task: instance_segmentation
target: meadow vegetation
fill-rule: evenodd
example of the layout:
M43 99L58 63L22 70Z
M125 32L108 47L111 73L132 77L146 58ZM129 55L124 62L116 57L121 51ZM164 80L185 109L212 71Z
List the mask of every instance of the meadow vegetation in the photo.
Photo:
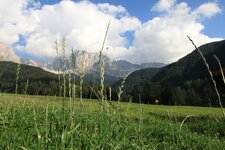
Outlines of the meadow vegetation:
M99 104L97 100L90 100L84 99L81 107L79 99L75 99L74 109L70 109L70 103L69 98L65 98L65 108L62 107L62 102L59 97L18 95L10 94L0 94L1 99L0 110L0 148L3 149L224 149L225 143L225 120L221 113L220 109L216 108L181 106L164 106L126 103L120 103L119 107L115 101L108 106L108 110L103 112L99 111Z

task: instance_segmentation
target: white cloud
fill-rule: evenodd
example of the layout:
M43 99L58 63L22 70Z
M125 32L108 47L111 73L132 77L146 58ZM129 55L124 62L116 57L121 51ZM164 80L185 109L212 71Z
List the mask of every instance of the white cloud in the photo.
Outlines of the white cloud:
M175 2L176 4L176 0L160 0L153 6L152 10L153 10L161 12L170 10L171 7L174 6Z
M84 49L90 52L98 52L101 47L105 32L108 21L111 19L111 23L110 30L106 44L112 48L114 52L109 52L112 58L118 58L119 54L121 54L125 51L121 51L126 43L126 39L123 35L124 32L136 30L141 24L139 20L134 17L130 17L125 8L121 6L117 6L106 4L102 4L96 5L88 1L82 1L77 3L70 1L61 1L60 3L53 5L48 5L44 6L40 9L32 12L33 15L38 17L39 23L33 31L29 35L27 39L27 44L23 47L19 46L18 48L22 51L22 50L33 55L37 55L41 54L50 57L55 56L54 43L57 37L65 35L67 39L67 43L70 53L70 48L72 47L75 49Z
M119 5L119 6L110 5L109 3L102 3L98 4L98 9L103 12L107 14L109 14L115 16L119 16L128 15L128 14L127 10L123 7Z
M158 62L172 62L189 53L193 48L185 35L191 36L197 45L221 39L222 38L211 38L203 33L204 27L201 21L206 18L214 16L221 12L221 9L217 3L205 3L199 6L197 9L193 10L185 2L177 3L176 0L160 0L153 6L152 10L157 11L160 15L146 22L142 23L136 17L130 16L128 11L122 6L117 6L106 3L102 4L95 4L89 1L74 2L70 0L60 2L53 5L46 5L40 6L40 3L31 3L35 0L1 0L0 11L0 36L0 42L10 45L15 45L19 40L19 34L24 35L26 42L25 46L17 44L17 50L27 53L33 56L55 57L56 53L54 47L54 42L56 38L60 39L64 34L67 38L68 52L70 52L70 48L86 50L90 52L98 52L101 47L108 21L111 19L111 23L107 40L106 45L110 49L104 52L113 59L125 59L136 63L157 61ZM128 39L124 34L129 31L134 32L134 39L131 45L127 48Z
M133 42L133 47L129 50L133 53L130 55L129 60L135 62L147 62L151 61L164 62L169 63L175 61L189 53L194 49L190 42L188 40L186 36L187 35L191 36L197 45L199 46L206 43L223 39L219 38L211 38L203 33L204 25L199 21L205 18L202 17L209 17L215 15L220 12L220 9L216 3L211 3L203 4L196 9L192 11L188 4L183 2L178 4L173 4L171 0L171 5L165 6L168 11L162 13L160 17L156 17L143 24L135 33L135 38ZM209 7L216 8L218 9L210 9L209 13L204 12L202 8L207 8ZM160 2L166 2L163 0L156 4L163 4ZM218 11L212 11L216 10Z
M32 16L29 9L27 9L27 5L28 6L30 1L24 0L16 0L18 1L12 0L1 0L0 11L0 36L0 42L10 45L11 45L19 40L19 34L25 34L29 32L33 31L36 23L35 16Z
M203 17L207 17L209 18L217 14L222 12L222 11L218 4L216 3L205 3L201 5L195 10L193 12L194 15L202 15Z

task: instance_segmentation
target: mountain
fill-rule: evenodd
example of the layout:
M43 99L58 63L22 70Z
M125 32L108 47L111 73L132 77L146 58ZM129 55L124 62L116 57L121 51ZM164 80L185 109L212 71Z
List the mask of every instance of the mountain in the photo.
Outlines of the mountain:
M48 95L48 94L52 95L56 94L56 90L58 86L58 79L57 75L43 70L42 68L25 65L21 65L21 66L18 84L19 82L19 93L23 93L27 80L29 80L29 85L28 92L29 94L33 94ZM0 61L0 88L1 92L8 92L13 93L15 92L16 82L16 77L17 63L12 62Z
M14 62L27 65L31 66L40 67L45 70L47 71L54 72L55 72L52 68L50 63L43 62L31 60L32 59L25 59L17 56L13 49L6 45L7 44L0 43L0 61L5 61Z
M161 104L167 104L172 105L176 104L181 105L217 105L217 102L214 90L206 68L200 56L195 49L193 52L187 55L176 62L173 63L161 68L159 71L152 76L152 72L148 72L144 73L146 69L142 70L143 74L137 76L139 77L135 77L137 72L135 72L128 77L126 81L128 86L129 90L125 90L125 94L129 95L138 101L139 97L141 97L141 100L146 103L154 103L155 99L159 99ZM219 66L215 59L213 55L217 55L221 62L221 64L225 69L225 40L222 41L209 43L199 47L203 53L210 67L214 74L219 72ZM218 87L221 94L225 93L225 87L220 77L214 76L217 82ZM135 80L138 82L133 82L135 81L128 78L143 78L140 80ZM224 105L225 103L224 99L223 101Z
M139 84L142 83L146 81L147 80L151 80L153 76L154 77L161 69L162 68L145 68L147 69L143 69L136 71L132 72L125 80L124 86L124 90L128 95L128 93L132 93L133 91L131 90L135 89L138 90L137 86L138 87L142 85ZM113 86L114 88L118 88L120 86L123 79L121 79L119 80L113 84Z
M163 68L158 74L153 77L152 81L156 82L160 82L164 84L173 85L179 85L183 82L190 80L194 80L198 78L204 78L208 77L208 73L206 68L199 54L195 49L193 52L182 58L176 62L169 65ZM213 56L215 54L220 60L224 67L225 65L225 49L224 51L225 45L225 40L217 42L209 43L199 47L206 59L212 71L215 71L219 69L219 66Z
M28 80L28 87L26 93L33 95L50 95L54 96L55 95L59 96L59 88L58 75L44 70L39 67L35 67L27 65L22 65L20 66L20 70L18 82L18 93L25 93L25 88ZM0 92L13 93L15 93L16 81L17 63L4 61L0 61ZM83 85L83 97L86 98L96 98L96 94L95 96L90 88L91 85L94 89L98 89L98 83L93 84L86 80L84 80ZM66 95L68 96L69 95L69 91L68 76L66 76L66 86L67 91ZM79 77L76 77L76 85L77 89L75 90L79 91ZM79 92L77 92L76 97L79 97ZM63 80L62 75L61 76L61 85ZM73 75L72 78L73 79Z
M134 71L150 67L154 68L158 68L166 65L162 63L156 63L158 62L139 64L133 64L127 61L123 60L112 60L108 57L104 55L105 73L106 79L106 83L110 83L110 84L114 82L118 79ZM7 45L0 43L0 61L10 61L19 63L32 66L39 67L47 71L54 73L58 73L58 67L59 65L60 74L63 70L63 66L64 66L62 57L60 56L57 61L57 58L55 59L51 62L45 63L47 62L36 61L29 59L24 59L17 56L12 48L9 48ZM74 51L73 57L74 63L73 70L75 69L76 74L77 73L79 69L77 68L83 68L85 72L89 77L94 76L98 70L99 53L90 53L84 50L76 50L78 51ZM66 58L65 62L66 66L66 71L70 72L68 71L72 68L70 67L70 63L71 55L70 58Z
M18 57L15 53L13 49L4 44L0 43L0 61L3 61L14 62L26 65L35 67L39 67L39 69L43 69L44 70L49 72L47 73L57 73L58 67L56 61L55 61L52 63L46 63L42 62L34 61L30 59L25 59ZM82 63L84 63L84 68L86 68L87 72L86 71L85 78L86 82L95 82L97 85L100 81L100 78L96 71L97 70L93 70L92 67L98 60L98 54L94 53L88 53L85 51L76 51L75 54L76 65L77 64L81 63L78 61L82 60L86 60ZM107 84L111 84L120 79L119 77L115 77L107 74L105 76L105 83ZM59 62L61 69L63 65L63 63L62 59L60 56ZM69 65L69 60L67 58L66 62L68 68ZM1 62L3 66L1 67L3 67L6 62ZM29 71L25 71L31 73L31 76L33 76L32 72ZM15 71L15 67L10 69L14 69ZM36 72L40 72L38 71L33 71ZM27 77L30 78L30 76Z
M115 78L120 78L134 71L139 70L145 68L151 67L156 68L161 67L166 65L162 63L151 63L137 64L133 64L125 60L111 60L109 57L105 56L104 57L105 72L106 76L117 77ZM80 51L75 51L74 56L75 64L76 64L75 68L78 69L81 64L87 74L89 74L93 72L97 72L99 67L98 63L99 59L99 54L97 53L90 53L84 50ZM58 62L61 72L63 69L63 62L62 57L59 57L58 61L56 58L53 62L52 67L48 69L51 70L57 71L58 69ZM69 68L69 64L70 60L68 59L65 60L66 66L66 68Z
M80 67L85 68L83 69L87 72L86 73L92 70L93 69L93 65L98 62L98 53L88 53L87 51L83 50L78 50L80 51L75 51L73 55L74 66L72 66L73 68L78 69ZM63 71L63 60L61 56L58 57L60 58L55 58L51 65L47 66L51 68L48 69L51 69L55 71L57 71L59 67L60 72L61 71ZM66 57L65 62L66 69L71 68L70 65L72 56L69 57L71 58L67 58Z
M0 60L5 61L20 62L20 58L16 55L13 49L2 43L0 43Z
M123 77L130 73L134 72L134 71L143 69L144 68L150 68L148 67L155 68L159 68L163 66L165 66L165 64L161 63L151 63L137 64L133 64L125 60L121 60L115 61L116 60L112 61L106 62L105 66L105 70L106 74L109 74L113 76L119 77Z

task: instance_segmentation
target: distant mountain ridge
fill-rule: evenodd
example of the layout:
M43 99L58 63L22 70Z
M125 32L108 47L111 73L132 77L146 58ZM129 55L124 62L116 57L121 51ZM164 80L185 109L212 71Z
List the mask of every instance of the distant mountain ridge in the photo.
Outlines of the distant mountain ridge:
M133 64L125 60L112 60L108 57L104 55L105 73L106 75L118 78L120 78L134 71L142 69L151 67L153 68L157 68L161 67L166 65L165 64L156 62L150 63L137 64ZM24 59L17 56L13 50L4 44L0 44L0 61L10 61L19 63L32 66L39 67L47 71L55 73L58 73L58 62L59 64L59 69L61 73L63 70L63 61L61 55L58 60L54 59L53 62L47 62L49 63L43 62L39 62L29 59ZM76 63L75 69L79 68L78 67L81 62L84 68L85 68L85 72L86 74L90 74L97 71L99 67L98 64L99 58L99 54L97 53L90 53L84 50L76 50L78 51L74 51L74 55L75 65ZM66 58L65 62L67 70L68 69L69 69L70 58Z
M125 60L111 60L108 56L104 56L105 74L109 75L113 77L122 77L134 71L139 70L145 68L153 67L154 68L158 68L164 66L165 66L165 64L156 62L152 63L137 64L133 64ZM99 67L98 63L99 59L99 54L97 53L90 53L84 50L80 51L75 51L74 59L76 63L74 64L78 64L76 66L77 69L79 67L80 61L83 61L84 59L83 66L87 73L91 73L93 71L97 71ZM52 67L53 65L52 69L56 71L58 68L57 62L56 58L53 62ZM59 62L60 70L63 70L63 62L61 57L59 57ZM69 68L69 58L68 60L67 58L66 63L67 68Z
M165 66L165 64L161 63L151 63L137 64L133 64L129 62L124 60L120 60L116 61L115 60L107 63L106 62L105 70L107 74L111 74L112 76L123 77L128 74L133 72L139 70L146 68L159 68Z

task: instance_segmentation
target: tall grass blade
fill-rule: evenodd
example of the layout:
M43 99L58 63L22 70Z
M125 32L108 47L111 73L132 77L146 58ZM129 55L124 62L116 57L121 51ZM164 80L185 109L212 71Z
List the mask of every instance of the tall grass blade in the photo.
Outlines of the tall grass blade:
M29 80L27 79L24 90L24 94L26 95L28 90L29 82Z
M105 75L104 66L104 62L103 53L102 55L105 44L107 36L109 29L110 24L110 20L109 20L106 30L102 45L102 46L99 53L99 61L100 77L100 88L99 92L100 96L99 104L100 102L100 107L101 111L103 109L104 93L104 73Z
M118 98L118 102L119 104L122 99L121 97L122 95L125 82L129 74L127 74L123 79L119 87Z
M76 95L76 74L75 73L76 69L76 65L75 54L73 48L71 50L71 59L72 65L71 63L72 67L71 65L72 69L73 80L72 87L72 92L73 106L72 105L74 111L74 106Z
M222 77L224 85L225 83L225 79L222 66L220 61L218 57L215 55L213 55L217 62L219 66Z
M63 56L62 54L63 64L63 96L65 99L66 95L66 76L65 78L66 74L66 68L67 70L66 65L66 40L64 36L62 39L62 48Z
M59 53L58 42L56 39L55 43L55 47L57 55L56 57L57 67L58 76L58 80L59 84L58 82L59 86L58 84L59 88L59 93L60 99L62 95L61 94L61 79L60 75L61 77L60 72L59 58Z
M85 69L84 62L84 58L81 58L81 56L78 64L78 68L80 80L80 90L79 88L80 92L80 101L82 107L83 105L83 79L85 75Z
M66 91L66 39L64 36L62 39L62 53L63 67L63 130L64 132L65 117L65 105Z
M18 62L17 66L16 75L16 87L15 92L17 95L18 91L18 81L20 76L20 72L21 66Z

